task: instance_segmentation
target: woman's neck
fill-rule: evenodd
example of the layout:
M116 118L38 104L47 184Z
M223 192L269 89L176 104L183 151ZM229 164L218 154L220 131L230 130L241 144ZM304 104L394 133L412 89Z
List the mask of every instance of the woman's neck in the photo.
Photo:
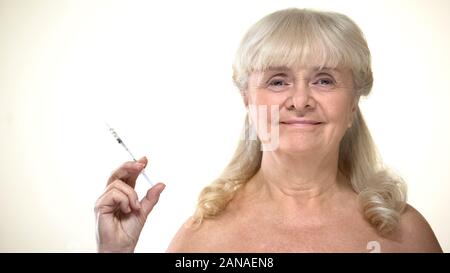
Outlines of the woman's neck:
M351 189L345 179L338 171L338 152L329 153L329 154L301 156L297 155L282 154L275 152L264 152L263 155L260 169L255 176L253 180L255 188L261 195L264 199L275 202L282 209L293 210L294 213L298 213L298 210L311 210L326 208L335 203L338 198L342 198L336 193L351 192Z

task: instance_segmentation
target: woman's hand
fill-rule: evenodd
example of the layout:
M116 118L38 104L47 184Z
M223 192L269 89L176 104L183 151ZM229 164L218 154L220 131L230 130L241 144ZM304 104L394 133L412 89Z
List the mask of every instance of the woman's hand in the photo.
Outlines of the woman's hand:
M140 202L134 189L137 177L147 164L147 159L144 157L138 161L127 162L113 172L107 183L106 189L102 196L97 200L95 208L96 220L97 244L99 252L133 252L138 240L141 231L150 212L158 201L160 194L165 188L165 184L159 183L149 189L145 197Z

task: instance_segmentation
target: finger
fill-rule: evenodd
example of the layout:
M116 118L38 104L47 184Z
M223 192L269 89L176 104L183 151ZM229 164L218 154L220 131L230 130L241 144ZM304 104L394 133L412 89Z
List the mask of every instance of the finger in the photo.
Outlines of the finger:
M141 172L145 165L140 162L128 161L123 164L117 169L113 172L108 180L107 185L108 185L115 181L116 180L121 180L125 182L127 184L134 188L136 179L140 172Z
M131 174L129 180L131 183L131 180L133 189L136 182L136 181L142 170L144 170L148 162L147 158L145 156L141 158L136 162L143 164L143 168L138 172L134 174Z
M128 196L117 188L113 188L101 196L98 201L96 207L96 211L101 214L114 213L119 207L122 212L126 214L132 211L129 205L129 200Z
M156 184L156 185L149 189L146 195L141 201L141 209L144 216L147 217L148 215L152 210L155 205L158 201L161 193L164 189L165 188L165 184L161 183Z
M131 207L136 210L139 210L141 206L136 191L130 186L124 182L120 180L115 180L115 181L108 185L106 189L106 191L110 191L114 188L118 189L127 195Z
M144 164L144 167L147 165L148 161L147 157L145 156L144 156L138 160L138 162Z

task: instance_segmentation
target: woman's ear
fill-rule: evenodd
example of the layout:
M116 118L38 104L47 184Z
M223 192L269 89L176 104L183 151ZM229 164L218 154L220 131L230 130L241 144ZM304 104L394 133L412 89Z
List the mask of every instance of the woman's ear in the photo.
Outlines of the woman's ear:
M241 93L240 91L245 107L248 108L248 91L246 88L245 90L241 90Z
M348 126L349 129L352 125L357 113L359 102L359 97L356 97L353 101L351 107L351 111L350 120Z
M359 98L358 98L354 100L353 103L352 108L351 110L353 114L356 114L356 112L358 108L359 102Z

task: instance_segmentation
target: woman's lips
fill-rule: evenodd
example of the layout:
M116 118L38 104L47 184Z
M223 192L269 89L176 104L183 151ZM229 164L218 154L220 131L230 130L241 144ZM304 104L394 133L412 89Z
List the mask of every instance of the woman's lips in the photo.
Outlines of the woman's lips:
M323 122L318 121L314 120L298 119L295 119L291 120L285 120L280 122L281 127L282 126L286 126L288 128L306 130L313 130L323 124Z
M295 125L318 125L322 124L322 122L314 120L298 119L293 119L291 120L287 120L279 122L282 124Z

